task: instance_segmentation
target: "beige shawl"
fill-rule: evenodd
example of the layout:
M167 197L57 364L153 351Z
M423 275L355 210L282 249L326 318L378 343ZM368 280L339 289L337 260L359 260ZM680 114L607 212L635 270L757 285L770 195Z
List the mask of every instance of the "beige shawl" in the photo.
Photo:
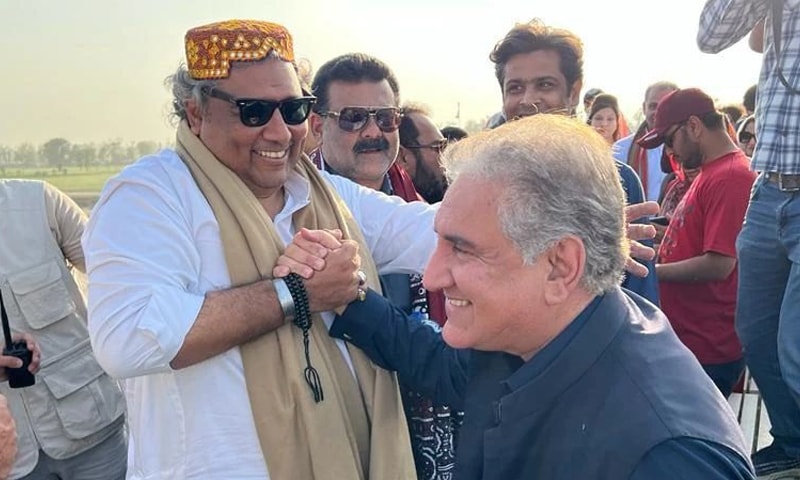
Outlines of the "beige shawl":
M289 323L241 347L245 376L255 425L270 475L273 480L293 479L330 480L372 479L377 480L415 478L408 433L395 375L372 364L360 350L349 348L355 375L350 370L319 315L313 315L310 342L311 363L319 372L325 400L316 404L303 376L305 361L301 330ZM271 271L284 247L270 219L256 198L236 174L221 163L190 130L186 122L182 122L177 133L177 150L212 208L218 222L232 286L240 286L271 277ZM363 267L373 288L378 286L377 272L359 228L340 198L326 183L304 155L294 170L310 183L311 203L293 215L294 228L337 228L359 243Z

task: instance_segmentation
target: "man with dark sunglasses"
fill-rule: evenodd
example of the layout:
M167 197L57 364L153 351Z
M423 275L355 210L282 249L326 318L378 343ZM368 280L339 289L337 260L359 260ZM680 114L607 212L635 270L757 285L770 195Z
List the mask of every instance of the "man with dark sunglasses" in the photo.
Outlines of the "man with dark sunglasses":
M355 53L339 56L327 62L319 68L312 83L312 90L317 100L310 117L310 127L319 144L318 149L309 155L318 167L347 178L366 187L399 197L408 202L417 202L422 200L409 173L397 162L401 137L399 130L405 117L399 106L400 94L397 79L388 65L376 58L365 54ZM403 389L403 398L419 478L445 478L452 469L454 458L454 434L458 421L458 415L452 415L448 406L433 406L429 399L421 397L417 392ZM442 292L429 292L423 287L421 274L381 274L381 286L384 294L398 308L435 328L445 322L444 298ZM435 126L436 137L442 138Z
M171 78L174 114L178 120L177 147L141 159L108 182L94 210L84 238L89 278L89 328L96 357L105 370L124 381L129 415L131 479L294 478L308 479L413 478L415 471L397 378L369 361L363 353L328 338L326 323L332 321L334 309L365 295L365 286L379 287L378 273L421 272L436 242L431 226L435 209L423 202L408 203L316 169L302 152L308 128L306 120L316 99L306 93L297 75L291 36L284 27L269 22L234 20L193 28L185 35L186 63ZM274 279L273 268L286 245L301 241L308 229L337 231L343 247L330 251L309 280ZM394 95L384 102L353 103L368 109L347 110L336 104L325 121L374 136L375 122L396 135L399 117ZM360 148L392 157L396 154L374 143ZM347 278L332 283L331 271Z
M434 123L427 108L418 104L406 104L403 108L404 115L399 129L400 147L398 158L398 163L411 177L416 189L424 199L430 203L441 201L447 188L447 184L442 165L441 155L448 142Z
M662 145L685 170L700 168L700 172L674 211L661 243L656 271L659 281L662 308L678 336L697 358L703 368L725 397L729 396L744 370L742 347L734 329L734 313L736 306L737 272L735 242L741 228L755 174L749 170L749 161L728 134L723 113L716 110L713 100L700 89L691 88L672 91L658 103L653 128L639 140L641 148L651 149Z
M396 77L387 65L378 59L365 54L356 53L339 56L323 64L315 75L312 85L312 92L317 98L310 120L311 131L319 143L318 152L311 155L313 160L327 170L345 177L374 190L387 190L387 174L394 163L398 152L399 140L397 131L402 117L399 101L399 87Z

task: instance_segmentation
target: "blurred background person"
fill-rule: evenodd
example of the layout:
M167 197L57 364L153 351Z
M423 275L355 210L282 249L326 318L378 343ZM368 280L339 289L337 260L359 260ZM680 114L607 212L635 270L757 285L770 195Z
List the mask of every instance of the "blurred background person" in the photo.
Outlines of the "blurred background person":
M757 84L754 84L746 90L743 96L743 101L742 103L745 109L746 116L754 115L755 111L755 107L757 90Z
M604 138L609 145L612 145L623 136L623 120L620 111L617 98L612 95L603 93L596 96L590 107L587 123Z
M737 133L737 141L739 146L748 157L752 158L755 149L756 143L755 117L753 115L743 118L740 124Z
M678 89L677 84L667 81L660 81L649 85L645 92L642 107L645 119L637 128L633 134L625 136L615 143L613 153L616 159L632 167L640 179L645 192L645 200L657 201L660 197L665 176L672 171L669 167L669 163L662 164L663 145L649 150L639 146L638 142L648 130L654 128L655 113L660 100L669 93Z
M584 94L583 98L582 98L584 114L588 123L592 103L597 96L604 93L602 89L596 88L589 88Z
M441 154L448 142L436 126L431 117L430 111L424 106L420 104L409 103L403 106L404 115L401 120L399 130L399 139L400 145L397 162L410 176L417 192L429 203L441 202L447 187L441 158Z
M737 128L741 119L746 115L745 109L742 105L734 104L729 104L721 107L720 109L726 116L729 123L735 126L733 128Z

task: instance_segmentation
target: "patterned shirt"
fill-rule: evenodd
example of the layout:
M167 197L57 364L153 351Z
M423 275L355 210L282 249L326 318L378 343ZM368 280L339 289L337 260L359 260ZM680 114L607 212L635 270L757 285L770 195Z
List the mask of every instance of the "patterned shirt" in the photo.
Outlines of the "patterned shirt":
M773 37L771 0L708 0L701 14L697 42L702 52L717 53L736 43L746 35L760 19L766 18L764 36L764 50L762 67L759 79L756 109L756 130L759 135L752 162L752 169L761 172L777 172L785 174L800 174L800 95L791 93L779 82L776 66L780 69L788 83L795 89L800 89L800 0L784 0L782 25L780 58L776 58Z

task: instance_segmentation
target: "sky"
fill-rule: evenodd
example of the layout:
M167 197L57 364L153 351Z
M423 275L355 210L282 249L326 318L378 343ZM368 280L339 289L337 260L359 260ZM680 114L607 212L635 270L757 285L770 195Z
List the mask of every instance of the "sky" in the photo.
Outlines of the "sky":
M486 117L501 107L500 91L488 55L495 43L515 24L537 17L549 24L570 29L581 37L585 47L584 88L598 87L617 96L626 115L633 116L641 104L647 84L668 79L683 87L699 87L723 103L739 103L745 90L757 81L761 56L749 50L745 40L718 55L701 54L695 44L698 21L704 0L671 0L665 3L648 0L351 0L0 0L0 145L39 144L60 136L73 143L152 140L169 143L175 134L168 120L169 93L163 83L183 58L183 35L191 27L232 18L262 19L286 25L294 37L296 56L308 58L315 68L339 54L362 51L386 61L399 79L402 100L428 104L438 125L456 124L459 107L461 123Z

